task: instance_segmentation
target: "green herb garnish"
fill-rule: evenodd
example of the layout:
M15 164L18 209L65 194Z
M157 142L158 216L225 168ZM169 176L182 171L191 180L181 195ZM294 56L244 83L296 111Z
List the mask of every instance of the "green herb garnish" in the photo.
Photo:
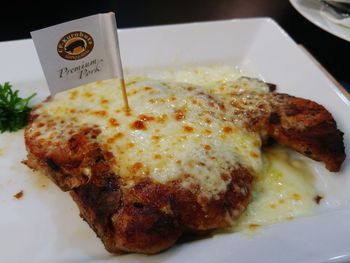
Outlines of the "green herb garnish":
M11 88L13 87L7 82L3 85L0 84L0 132L2 133L6 131L10 131L11 132L16 131L22 128L27 124L27 120L29 112L31 111L31 107L28 106L29 102L36 94L32 94L32 95L28 97L23 99L18 96L18 90L14 91Z

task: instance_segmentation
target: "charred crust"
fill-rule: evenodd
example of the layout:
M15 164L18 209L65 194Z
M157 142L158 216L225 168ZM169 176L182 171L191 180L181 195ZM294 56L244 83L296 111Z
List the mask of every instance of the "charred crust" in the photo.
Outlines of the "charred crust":
M312 155L312 151L308 150L305 150L304 153L305 155L310 156Z
M131 240L137 240L140 235L146 235L152 239L156 237L159 239L161 236L167 237L175 235L177 236L180 231L180 225L176 219L173 216L165 214L155 207L149 205L140 207L136 207L134 206L127 206L124 208L124 212L133 217L139 218L139 220L132 220L128 223L128 227L126 229L126 239L130 241Z
M280 115L276 112L272 112L269 117L269 123L274 124L279 124L281 120Z
M112 227L111 217L120 209L121 205L121 199L122 193L118 183L117 182L115 177L110 177L105 179L103 183L101 182L92 181L87 184L80 187L74 190L74 192L79 198L81 204L85 207L93 208L94 219L99 225Z
M150 179L145 179L137 183L132 188L123 188L115 175L103 179L91 178L90 182L72 191L74 200L78 203L82 215L103 241L107 249L111 252L115 252L119 249L126 251L149 253L155 253L168 248L174 244L179 237L185 233L199 233L230 225L243 211L249 202L251 194L251 186L253 178L245 168L241 167L230 172L230 180L226 191L221 193L217 198L200 198L189 190L182 187L180 182L174 182L167 184L156 183Z
M272 92L276 91L277 87L277 85L272 83L266 83L266 84L268 87L270 92Z
M312 126L306 127L302 130L298 130L293 128L285 129L281 129L279 137L288 139L281 139L283 141L276 140L283 144L283 142L287 140L287 143L291 143L293 144L292 148L299 152L300 152L317 161L323 161L326 165L327 169L333 172L339 171L341 165L345 158L345 148L343 142L343 133L337 129L334 121L331 120L318 123Z
M144 205L142 203L136 202L132 205L136 208L140 208L140 209L144 208Z
M311 143L316 146L317 146L324 151L330 152L336 154L340 154L344 153L344 146L342 142L343 138L343 133L334 127L334 123L327 121L325 122L319 123L315 125L301 131L293 129L285 129L284 134L291 138L305 141ZM307 149L304 154L311 154L311 149Z
M327 169L333 172L339 171L342 164L345 158L345 152L343 140L343 133L338 129L335 121L330 113L322 106L312 101L283 94L274 94L271 103L273 112L269 116L267 124L268 128L268 134L280 144L287 146L317 161L323 161ZM274 115L275 111L279 113L279 120Z
M48 166L49 167L54 171L57 172L60 170L60 166L57 164L56 163L52 158L48 157L46 160L46 163Z
M286 106L285 113L286 115L290 117L290 116L294 116L299 114L302 113L303 110L301 108L294 104L289 104Z
M231 204L227 202L225 202L224 201L223 206L225 209L230 209L231 208Z
M153 235L154 234L161 235L165 235L174 234L174 232L179 230L180 225L178 221L173 217L168 215L161 215L161 216L157 218L149 228L144 231L146 232L144 233Z

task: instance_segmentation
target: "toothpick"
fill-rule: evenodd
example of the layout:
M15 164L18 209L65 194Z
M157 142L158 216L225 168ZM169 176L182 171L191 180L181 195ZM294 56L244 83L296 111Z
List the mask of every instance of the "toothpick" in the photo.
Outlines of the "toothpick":
M125 112L129 112L130 110L129 106L128 101L126 90L126 86L125 81L124 79L120 79L121 88L122 92L123 99Z
M109 53L110 54L111 54L110 58L114 62L112 63L113 71L120 80L121 87L123 100L124 104L124 109L127 114L130 110L129 106L128 101L124 76L123 69L120 52L119 45L117 26L116 22L115 15L112 11L108 13L108 18L110 23L105 23L105 29L107 32L106 37L109 42L114 44L110 45L111 49L112 48Z

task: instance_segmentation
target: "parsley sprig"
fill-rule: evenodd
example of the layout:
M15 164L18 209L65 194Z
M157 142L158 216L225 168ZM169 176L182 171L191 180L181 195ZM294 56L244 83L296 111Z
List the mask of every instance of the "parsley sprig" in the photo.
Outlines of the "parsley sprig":
M31 109L28 102L37 94L33 94L28 97L23 99L18 96L18 90L13 91L11 85L7 82L2 85L0 83L0 132L2 133L6 131L10 131L11 132L16 131L24 127L27 123L28 115Z

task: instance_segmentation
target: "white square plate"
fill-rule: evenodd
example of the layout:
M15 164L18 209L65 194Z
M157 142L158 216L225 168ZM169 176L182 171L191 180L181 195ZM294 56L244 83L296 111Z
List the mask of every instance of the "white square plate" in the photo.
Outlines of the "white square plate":
M6 133L0 135L0 262L305 262L346 261L350 253L350 158L346 160L341 171L336 174L329 173L322 164L310 161L317 179L316 183L325 194L325 199L316 215L266 227L250 236L241 233L223 234L215 237L178 245L163 253L154 256L134 255L112 256L105 251L102 244L85 222L80 219L78 210L67 193L63 193L51 182L39 175L35 174L19 162L25 158L25 149L23 139L23 130L12 134ZM125 67L135 72L153 68L170 67L192 64L223 64L236 65L244 70L258 73L264 80L277 84L280 92L311 99L320 103L330 110L337 121L340 129L345 132L345 145L350 146L350 102L275 22L265 18L259 18L142 28L120 30L119 34L122 56ZM46 84L33 44L31 40L0 42L0 82L9 81L26 96L37 91L35 102L39 102L48 95ZM20 190L24 190L24 197L18 201L12 196Z

